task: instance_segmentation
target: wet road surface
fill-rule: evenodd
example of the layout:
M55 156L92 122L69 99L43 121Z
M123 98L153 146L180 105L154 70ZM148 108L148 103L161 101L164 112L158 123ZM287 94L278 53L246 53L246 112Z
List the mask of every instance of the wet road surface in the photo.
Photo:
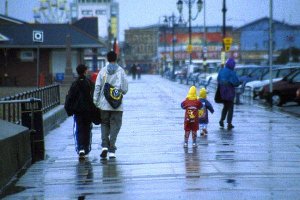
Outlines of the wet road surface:
M210 118L207 137L200 137L198 132L198 148L192 148L190 140L188 149L183 149L183 119L184 111L180 108L180 104L187 94L188 86L175 83L158 76L143 76L141 80L132 81L130 77L129 92L124 98L125 110L123 117L123 125L118 137L116 159L102 161L99 156L100 152L100 127L94 125L92 150L88 158L84 161L79 161L75 151L72 131L73 119L69 118L57 128L49 133L45 138L47 159L31 166L27 171L16 183L13 194L7 196L3 199L62 199L120 199L125 200L138 199L300 199L300 122L299 118L254 105L236 105L234 115L233 123L236 127L231 131L219 129L218 123L222 106L213 102L213 92L209 93L208 98L213 104L215 112Z

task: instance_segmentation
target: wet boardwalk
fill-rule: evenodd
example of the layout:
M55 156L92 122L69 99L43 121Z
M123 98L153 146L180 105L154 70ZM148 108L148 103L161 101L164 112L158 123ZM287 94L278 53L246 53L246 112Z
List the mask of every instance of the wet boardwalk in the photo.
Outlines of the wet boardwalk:
M190 144L188 149L183 149L183 111L180 107L181 102L187 94L188 86L168 81L157 76L143 76L142 80L134 81L130 79L129 92L125 97L125 109L122 128L117 141L117 158L113 160L101 161L99 156L100 152L100 126L93 127L93 138L92 151L86 161L80 163L74 149L74 142L72 132L73 121L70 117L56 129L50 132L46 137L46 147L47 159L33 165L18 181L14 190L20 191L3 199L61 199L120 199L124 200L149 199L271 199L299 199L300 193L300 122L298 118L256 106L242 105L235 106L234 121L235 129L231 131L219 129L218 123L220 115L221 106L213 103L216 114L210 115L209 133L207 137L198 137L198 149L193 149ZM213 102L213 94L209 93L209 99Z

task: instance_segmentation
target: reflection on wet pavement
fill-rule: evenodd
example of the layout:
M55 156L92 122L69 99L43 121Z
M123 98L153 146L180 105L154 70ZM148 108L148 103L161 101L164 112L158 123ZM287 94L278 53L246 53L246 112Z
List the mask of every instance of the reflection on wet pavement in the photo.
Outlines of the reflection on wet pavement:
M184 148L185 154L185 164L186 174L186 178L200 178L200 161L198 152L198 148L192 148L192 150L187 149L189 148ZM189 152L190 151L192 152Z
M90 161L89 162L89 158L84 159L86 160L79 160L79 161L76 167L76 171L78 183L78 186L83 185L89 184L93 182L93 168Z

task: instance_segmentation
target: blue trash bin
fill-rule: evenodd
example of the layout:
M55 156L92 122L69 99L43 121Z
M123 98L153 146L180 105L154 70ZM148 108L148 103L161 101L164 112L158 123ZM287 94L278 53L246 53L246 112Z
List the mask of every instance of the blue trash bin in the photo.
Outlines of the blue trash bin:
M58 82L63 82L64 78L64 73L56 73L55 80Z

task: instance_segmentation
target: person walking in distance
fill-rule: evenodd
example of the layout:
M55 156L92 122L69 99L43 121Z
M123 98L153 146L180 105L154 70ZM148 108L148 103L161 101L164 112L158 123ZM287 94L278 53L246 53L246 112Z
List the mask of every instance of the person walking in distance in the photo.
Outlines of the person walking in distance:
M229 58L226 62L225 67L220 70L217 78L220 89L221 98L223 102L223 107L220 121L219 122L220 127L224 129L224 121L227 116L227 129L230 130L234 128L233 123L232 125L234 107L235 87L239 86L240 82L235 71L234 70L235 66L235 62L233 58Z
M135 80L136 79L137 69L137 65L135 64L133 64L130 71L131 71L132 75L132 79Z
M202 104L197 98L196 89L195 85L194 87L193 85L189 90L188 94L186 98L181 104L182 109L185 109L184 124L184 129L185 133L184 138L184 146L185 148L188 147L188 142L190 133L192 132L193 147L197 147L196 140L197 135L197 131L199 130L198 114L198 110L201 108Z
M76 69L78 76L77 80L73 82L68 92L65 104L65 108L67 112L68 116L74 116L74 128L75 146L76 152L79 154L79 158L84 158L91 150L92 131L91 133L92 125L91 112L95 109L95 105L93 103L93 99L94 85L86 76L88 70L86 66L82 64L79 64Z
M102 141L101 145L102 147L101 158L104 159L106 158L108 153L109 158L116 158L115 152L117 148L115 144L116 144L117 137L122 125L123 105L123 101L120 106L116 108L114 108L110 105L105 97L104 92L104 85L106 82L113 86L117 88L124 94L126 94L128 90L128 83L124 69L116 63L117 58L117 54L111 50L107 55L108 65L102 68L98 75L96 80L95 89L94 93L93 100L96 106L101 109L101 137Z

